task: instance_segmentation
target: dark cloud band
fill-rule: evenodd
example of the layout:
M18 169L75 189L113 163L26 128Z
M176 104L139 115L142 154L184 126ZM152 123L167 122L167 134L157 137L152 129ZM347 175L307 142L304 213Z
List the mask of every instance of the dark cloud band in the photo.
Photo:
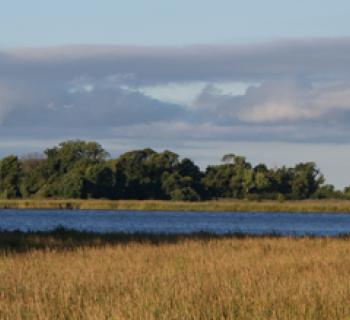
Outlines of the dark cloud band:
M54 138L68 136L106 138L123 137L145 141L150 137L161 140L166 138L172 141L207 139L221 141L248 141L345 142L349 139L350 99L350 38L336 39L311 39L273 42L250 45L197 46L178 48L110 46L83 46L3 50L0 54L0 135L14 140L24 136L40 139L44 134ZM145 85L165 85L170 82L188 82L204 81L209 84L199 95L191 108L151 98L138 89ZM240 96L221 92L215 85L219 81L253 81L261 84L249 88L245 94Z

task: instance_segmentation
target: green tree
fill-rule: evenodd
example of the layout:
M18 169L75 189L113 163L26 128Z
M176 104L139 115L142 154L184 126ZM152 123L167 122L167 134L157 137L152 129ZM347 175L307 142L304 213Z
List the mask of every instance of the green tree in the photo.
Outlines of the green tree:
M20 183L20 191L23 197L27 198L38 194L39 190L43 188L43 187L47 182L48 177L45 165L46 161L44 155L38 153L34 153L23 156L20 160L22 171L22 177Z
M235 173L234 165L230 164L223 164L225 165L209 166L207 167L204 176L202 180L203 186L205 190L206 197L211 199L214 198L232 198L233 194L231 186L231 180Z
M305 199L310 197L317 191L320 186L324 181L323 177L319 170L313 162L309 162L305 163L300 163L296 165L293 171L293 175L291 185L292 198L297 199Z
M246 161L245 157L241 156L236 156L233 158L234 174L231 180L231 184L232 192L234 198L243 198L250 192L254 185L254 176L251 164Z
M168 172L163 175L162 188L168 199L177 200L183 200L196 201L201 199L200 195L195 189L197 185L193 180L193 178L189 176L181 176L180 172L168 173Z
M98 143L94 142L87 142L79 140L69 140L71 141L62 142L56 147L46 150L45 153L47 160L47 164L49 173L61 175L67 173L74 165L75 167L78 161L82 165L87 165L99 163L103 162L108 156L108 154Z
M345 189L343 193L334 189L332 185L323 185L324 179L319 170L313 162L299 163L293 168L281 167L272 169L268 169L264 164L260 164L253 168L245 158L231 153L226 155L222 158L223 164L207 167L204 174L194 162L187 158L180 160L179 155L168 150L157 152L151 149L136 150L124 153L116 159L108 159L108 154L98 143L79 140L70 140L48 149L44 152L44 156L38 155L28 155L19 160L14 156L7 157L0 161L0 198L27 197L101 198L118 199L159 199L192 200L220 198L295 199L342 197L350 197L350 189Z
M16 198L21 196L20 192L20 188L21 168L20 163L17 157L13 155L10 155L1 160L0 165L0 198Z
M62 179L59 185L59 189L54 192L61 197L66 198L70 198L83 199L87 197L86 190L86 180L82 174L80 172L76 171L77 172L71 172L65 175Z
M116 160L115 167L115 174L116 186L123 198L128 199L151 199L162 198L159 193L160 183L155 182L160 180L158 166L155 162L154 164L151 157L157 154L153 149L144 149L124 153ZM162 161L157 157L153 157L160 161Z
M105 198L114 199L116 196L114 180L114 175L113 171L109 167L102 163L91 166L89 166L86 170L84 174L85 183L85 187L84 191L87 197L92 198Z
M327 184L320 186L317 190L313 195L312 197L318 199L337 199L344 198L344 194L340 191L335 189L336 188L332 185L330 184Z

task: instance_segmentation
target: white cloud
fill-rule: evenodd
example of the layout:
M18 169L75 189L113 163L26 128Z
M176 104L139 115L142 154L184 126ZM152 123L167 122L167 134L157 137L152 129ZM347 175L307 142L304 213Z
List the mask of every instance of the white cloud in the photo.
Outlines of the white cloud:
M343 117L343 111L350 111L350 83L343 83L339 85L328 84L315 89L312 85L286 86L274 82L274 89L267 94L265 99L256 98L254 103L248 102L243 104L242 110L238 117L242 120L249 122L266 122L297 121L313 120L318 121L323 120L326 124L330 121L341 121L341 117L339 117L339 111ZM264 90L264 85L259 89Z
M256 85L249 88L243 96L225 94L214 85L206 86L198 96L196 101L196 105L203 110L210 113L212 117L215 113L218 118L226 120L227 123L240 122L254 124L276 124L290 122L298 123L308 121L323 121L324 123L339 122L344 121L344 115L350 114L350 82L346 81L335 84L332 82L315 83L304 80L296 79L282 79L278 80L267 80L257 87Z

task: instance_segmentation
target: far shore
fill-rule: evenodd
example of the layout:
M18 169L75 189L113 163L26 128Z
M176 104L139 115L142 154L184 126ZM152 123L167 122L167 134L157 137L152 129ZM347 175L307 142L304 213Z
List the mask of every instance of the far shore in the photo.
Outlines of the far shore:
M335 212L350 213L350 200L307 200L285 201L265 201L233 200L218 200L194 202L176 201L144 200L98 200L62 199L14 199L12 200L0 200L0 209L61 209L84 210L131 210L154 211L203 211L226 212L303 212L307 213L314 212Z

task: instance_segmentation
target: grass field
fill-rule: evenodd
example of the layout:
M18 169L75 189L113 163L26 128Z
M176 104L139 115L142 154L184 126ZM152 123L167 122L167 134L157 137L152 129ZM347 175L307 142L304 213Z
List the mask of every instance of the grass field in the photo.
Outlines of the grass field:
M63 200L35 199L25 200L22 199L18 200L0 200L0 209L74 209L135 210L182 211L230 211L235 212L239 211L278 212L350 212L350 200L314 200L292 201L259 201L237 200L226 200L193 202L169 201L149 200L145 201L135 200L120 200L116 201L108 200Z
M179 236L111 235L96 235L58 230L52 233L32 233L0 232L0 319L196 319L350 319L350 238L340 238L216 237L208 235L199 235L192 237Z

